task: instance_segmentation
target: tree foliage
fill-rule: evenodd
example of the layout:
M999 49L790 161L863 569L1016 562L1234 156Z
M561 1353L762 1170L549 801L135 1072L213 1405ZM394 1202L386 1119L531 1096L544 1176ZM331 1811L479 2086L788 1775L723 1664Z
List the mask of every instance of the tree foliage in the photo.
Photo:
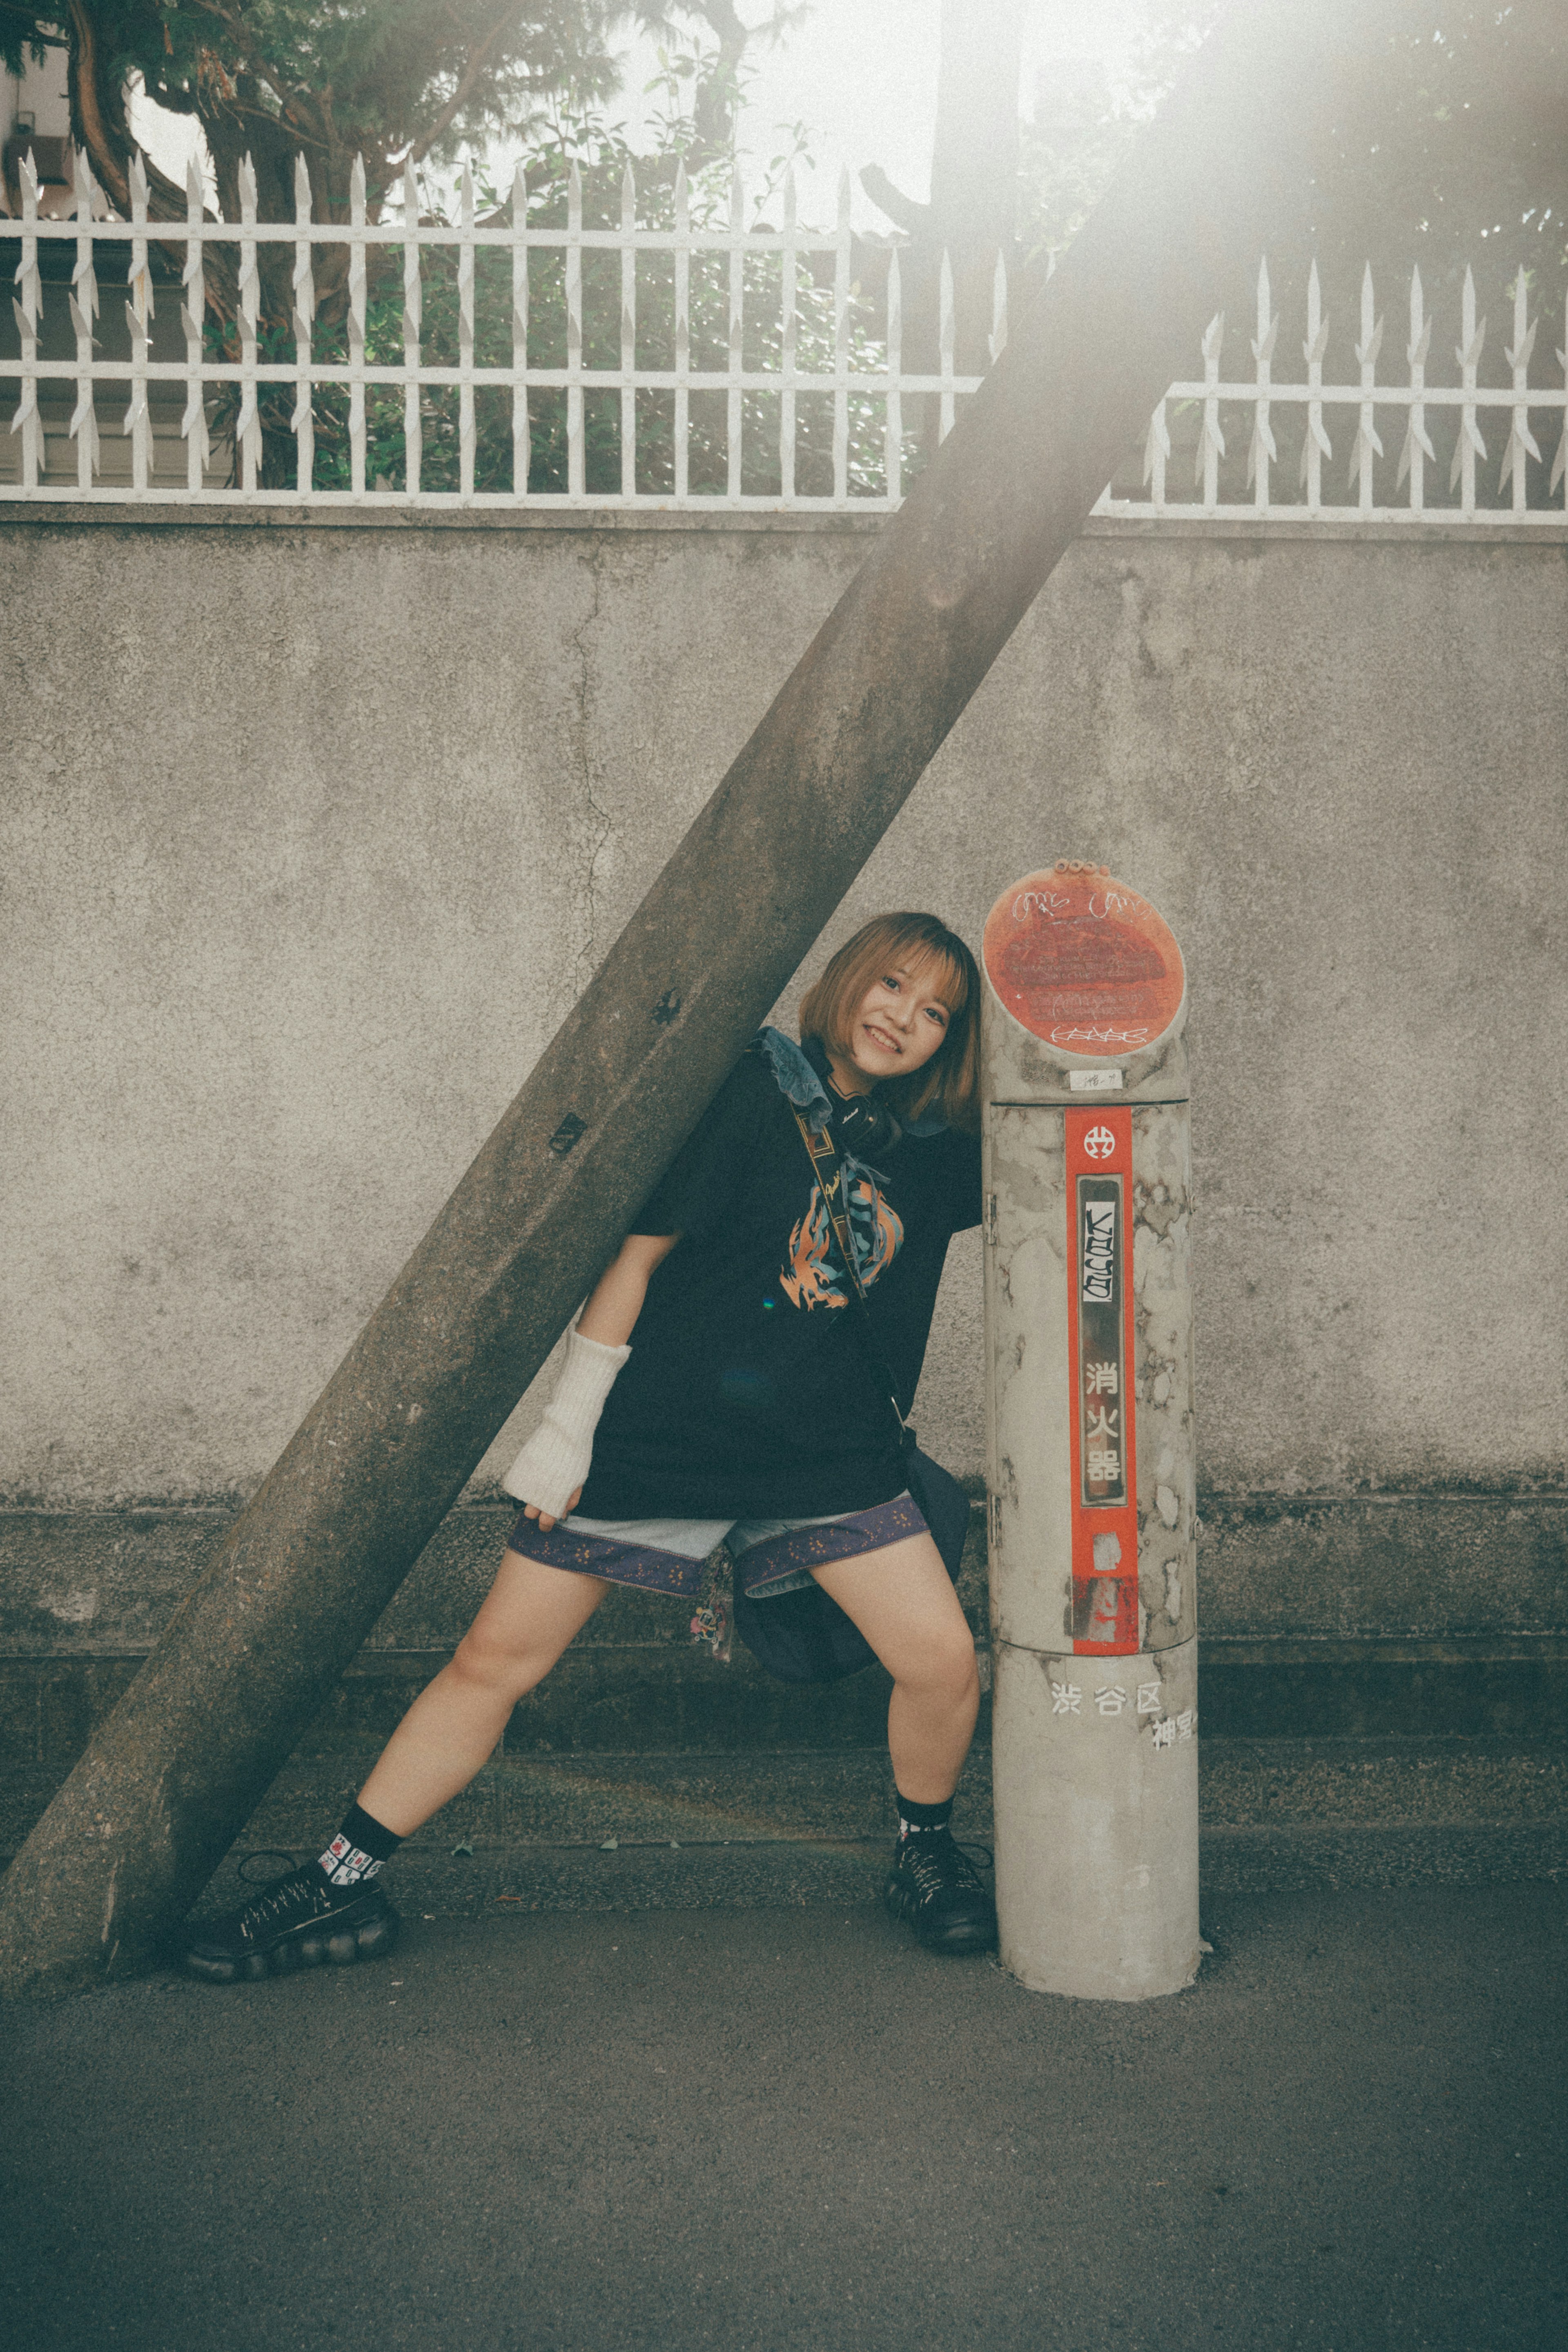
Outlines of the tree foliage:
M1507 289L1523 274L1531 316L1561 322L1568 275L1568 16L1559 0L1381 0L1377 70L1338 91L1332 154L1296 235L1267 255L1273 316L1286 323L1281 355L1301 352L1310 268L1318 267L1322 315L1332 328L1331 373L1340 374L1358 333L1364 272L1372 267L1375 311L1390 328L1382 365L1399 368L1412 268L1419 268L1425 319L1437 321L1435 365L1441 369L1458 332L1463 273L1475 268L1479 310L1494 329L1482 341L1478 380L1493 387L1510 382ZM1071 242L1148 120L1221 13L1220 0L1145 0L1124 70L1113 79L1101 58L1063 49L1046 61L1022 134L1019 243L1038 256L1059 252ZM1228 452L1220 462L1221 497L1248 496L1248 437L1221 409ZM1440 499L1459 425L1457 411L1427 411L1437 455L1425 495ZM1223 374L1249 376L1254 320L1249 310L1225 322ZM1178 452L1167 478L1185 483L1198 424L1190 405L1176 404L1166 415ZM1400 444L1396 436L1376 466L1375 496L1396 499ZM1551 443L1527 468L1527 502L1548 504ZM1506 504L1494 443L1480 494L1485 503ZM1292 465L1276 467L1275 496L1288 496ZM1343 466L1343 426L1331 417Z
M1568 268L1568 16L1559 0L1396 0L1385 7L1380 70L1343 100L1334 135L1334 158L1299 238L1301 253L1315 252L1325 269L1358 275L1366 259L1387 273L1418 264L1432 285L1495 248L1516 266L1555 278ZM1223 11L1219 0L1144 0L1125 71L1113 79L1100 58L1064 47L1045 63L1024 129L1021 163L1021 237L1027 249L1050 254L1069 243L1146 121Z
M569 86L597 96L613 87L608 0L69 0L63 7L38 9L33 29L68 46L72 131L113 203L126 208L131 142L124 93L134 78L162 109L199 122L212 160L221 211L236 216L240 163L248 153L255 164L262 219L292 218L295 156L304 158L318 218L346 218L354 156L363 153L371 205L376 206L410 153L416 162L455 139L530 120L551 96ZM153 216L183 215L185 193L152 170ZM8 6L0 20L12 55L27 37L18 12Z
M728 139L747 53L797 22L804 8L781 4L750 27L729 0L60 0L37 7L8 0L0 11L0 55L14 70L43 44L68 48L73 132L114 204L125 209L133 144L127 121L125 89L136 79L160 107L199 122L212 160L222 213L236 216L240 163L249 154L256 172L259 218L293 218L295 158L308 166L315 217L328 222L346 218L354 157L363 156L371 218L408 161L448 160L464 140L479 145L498 135L532 144L562 103L580 115L617 88L613 36L629 26L668 39L673 71L689 78L691 136L714 151ZM174 218L184 213L185 192L151 171L152 216Z
M621 148L599 112L619 85L613 37L630 28L658 35L664 94L664 181L683 158L695 173L728 160L750 57L808 14L800 0L775 0L769 14L748 26L730 0L62 0L39 7L0 5L0 56L15 71L47 46L66 47L73 133L113 205L128 211L132 142L126 91L137 79L159 107L198 122L212 163L221 215L238 218L242 164L252 163L261 221L293 220L297 163L308 176L312 218L326 226L349 218L355 159L363 159L368 217L376 221L402 190L405 167L450 164L461 144L507 141L528 152L529 205L559 195L573 155L603 162ZM259 342L264 356L294 357L290 254L282 246L261 247ZM327 241L316 249L316 352L329 357L343 342L349 248ZM208 343L215 358L235 358L238 252L207 247ZM371 360L401 341L401 301L382 282L402 264L397 249L372 253L368 347ZM292 482L296 451L286 402L269 394L262 404L264 483ZM318 483L347 470L346 416L326 391L318 395ZM455 279L438 249L426 258L433 354L455 299ZM145 158L152 220L183 220L187 195ZM433 410L432 487L442 487L448 420L439 401ZM497 479L502 439L511 467L511 426L489 440L488 475ZM493 343L509 315L509 293L485 325L481 340Z

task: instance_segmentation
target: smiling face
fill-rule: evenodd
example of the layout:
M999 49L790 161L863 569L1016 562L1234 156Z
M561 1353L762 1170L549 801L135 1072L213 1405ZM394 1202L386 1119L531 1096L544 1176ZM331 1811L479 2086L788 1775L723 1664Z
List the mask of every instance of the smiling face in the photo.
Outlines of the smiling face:
M825 969L800 1001L800 1034L827 1053L834 1091L862 1096L879 1085L887 1085L896 1116L904 1124L933 1118L967 1132L978 1130L978 972L965 942L933 915L910 911L881 915L867 922L831 957Z
M932 1059L947 1035L952 1015L946 998L953 993L952 979L942 959L927 956L893 964L867 988L847 1025L849 1053L831 1055L834 1076L845 1093L862 1093L880 1081L909 1076Z

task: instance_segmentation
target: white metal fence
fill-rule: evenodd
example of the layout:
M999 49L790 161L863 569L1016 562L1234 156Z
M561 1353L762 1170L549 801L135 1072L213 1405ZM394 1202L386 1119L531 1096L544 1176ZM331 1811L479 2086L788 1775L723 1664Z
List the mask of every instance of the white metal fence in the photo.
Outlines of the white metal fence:
M896 250L873 295L854 283L847 175L831 235L799 225L791 180L779 192L783 226L748 228L738 177L724 220L695 218L684 173L665 192L664 225L643 226L630 168L610 225L585 226L583 183L574 170L549 218L517 173L509 220L477 220L472 175L464 173L456 222L423 220L411 171L401 219L368 222L362 168L354 172L349 222L314 223L304 170L297 173L295 223L258 223L254 174L245 169L239 222L208 219L193 166L183 222L149 220L145 176L133 167L130 221L113 218L78 156L74 220L40 217L36 176L22 166L23 215L0 234L16 250L16 340L0 342L0 401L16 396L9 436L0 436L0 484L11 498L298 504L871 511L897 506L924 445L944 436L979 377L956 373L953 279L943 264L934 371L908 370ZM1204 516L1415 524L1561 523L1568 505L1568 356L1554 385L1528 380L1539 327L1522 271L1514 278L1506 383L1480 380L1488 330L1469 269L1458 299L1454 381L1433 381L1434 320L1413 271L1402 381L1377 379L1385 336L1369 267L1361 291L1353 382L1327 374L1330 330L1314 263L1304 289L1303 380L1274 380L1281 320L1260 267L1250 373L1226 375L1222 318L1202 338L1203 376L1173 384L1150 422L1140 479L1135 457L1099 500L1097 514L1154 520ZM263 321L264 252L283 247L290 316ZM993 359L1007 341L1008 281L998 260L988 343ZM100 306L99 278L124 273L124 326ZM208 302L208 275L226 268L233 317L225 326ZM322 274L340 299L318 305Z
M1528 375L1541 320L1530 317L1530 285L1521 268L1509 289L1513 339L1503 353L1511 381L1488 386L1479 381L1489 321L1479 319L1473 270L1467 266L1459 296L1454 383L1434 382L1429 373L1436 319L1427 313L1419 269L1410 272L1404 383L1377 380L1385 334L1369 265L1362 280L1354 383L1324 378L1330 331L1315 261L1309 270L1305 299L1304 382L1274 381L1273 365L1281 327L1265 261L1260 268L1251 374L1238 381L1222 375L1223 317L1213 319L1202 341L1203 378L1173 384L1151 419L1144 452L1142 496L1104 495L1097 513L1166 518L1197 514L1335 522L1401 520L1421 524L1561 523L1568 502L1568 351L1556 350L1561 383L1531 385ZM1176 420L1185 421L1190 489L1172 438ZM1554 454L1545 459L1531 417Z
M797 222L792 180L783 188L781 229L747 228L738 178L723 226L694 224L684 173L674 181L670 227L639 226L632 173L626 171L616 226L585 226L581 177L572 172L561 220L539 225L519 170L509 224L476 222L472 175L464 172L457 223L420 222L418 189L406 174L403 220L367 222L363 168L355 166L349 223L314 224L302 168L294 225L257 222L254 174L245 170L238 224L206 219L193 167L184 223L149 221L144 174L133 169L130 222L110 219L79 157L75 221L39 218L35 179L23 165L16 359L0 354L0 383L16 381L15 495L340 502L380 496L411 504L884 509L900 503L910 457L905 403L929 397L940 435L979 378L956 373L952 274L943 267L936 370L916 374L904 368L897 255L893 256L874 340L853 287L847 175L831 236ZM127 351L99 356L94 332L104 251L128 255ZM290 249L293 311L285 352L261 331L262 250ZM68 295L71 350L48 349L41 251L75 246ZM181 356L156 354L161 289L151 257L183 247ZM338 356L318 336L316 280L321 255L346 251L349 269ZM207 255L217 246L237 259L237 315L225 352L206 307ZM261 488L267 404L284 395L292 455L287 483ZM504 486L486 485L482 402L507 404ZM105 484L107 448L97 411L104 396L125 408L116 424L129 452L128 476ZM434 268L449 300L449 360L422 341ZM322 478L323 403L341 410L342 479ZM594 292L604 313L604 261L615 272L610 354L591 349ZM372 305L370 256L393 256L402 299ZM1006 279L998 263L989 340L993 357L1006 339ZM639 350L652 298L668 365ZM383 470L375 457L394 409L396 457ZM538 480L540 439L559 457L558 480ZM769 483L747 488L748 465L761 443ZM646 481L649 446L663 445L667 478ZM596 450L594 427L608 399L614 412ZM614 479L589 478L611 446ZM706 478L693 480L693 444L701 443ZM377 358L374 328L397 356ZM815 484L801 481L803 454L814 463ZM431 481L433 439L443 464ZM776 290L757 283L773 267Z

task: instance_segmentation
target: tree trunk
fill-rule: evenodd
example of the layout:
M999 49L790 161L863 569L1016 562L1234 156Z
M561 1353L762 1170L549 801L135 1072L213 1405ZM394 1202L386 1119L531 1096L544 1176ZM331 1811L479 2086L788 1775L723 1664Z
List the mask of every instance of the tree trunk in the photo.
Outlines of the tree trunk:
M953 273L956 373L978 376L989 366L995 270L999 253L1013 276L1015 255L1022 0L943 0L937 100L929 203L922 207L901 195L875 166L862 175L869 194L912 238L900 254L904 368L912 374L933 374L940 372L941 273L945 255ZM905 425L925 463L935 453L939 425L938 399L931 395L904 400Z
M1019 89L1023 0L944 0L937 106L931 178L930 219L938 270L942 247L951 255L955 289L957 371L982 374L988 364L995 267L999 253L1011 269L1015 251L1019 143Z

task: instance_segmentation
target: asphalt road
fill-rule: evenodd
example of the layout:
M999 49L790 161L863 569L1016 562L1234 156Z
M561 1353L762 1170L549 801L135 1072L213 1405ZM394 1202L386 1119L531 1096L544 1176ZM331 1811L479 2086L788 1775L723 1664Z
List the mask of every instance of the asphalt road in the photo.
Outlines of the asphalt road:
M1220 1895L1206 1924L1218 1950L1188 1994L1134 2009L1026 1994L989 1961L927 1958L870 1906L411 1920L392 1961L220 1991L164 1977L44 2009L5 2009L0 2335L19 2351L244 2352L710 2347L810 2352L1166 2352L1190 2346L1319 2352L1559 2352L1566 2340L1564 1888L1543 1884Z

